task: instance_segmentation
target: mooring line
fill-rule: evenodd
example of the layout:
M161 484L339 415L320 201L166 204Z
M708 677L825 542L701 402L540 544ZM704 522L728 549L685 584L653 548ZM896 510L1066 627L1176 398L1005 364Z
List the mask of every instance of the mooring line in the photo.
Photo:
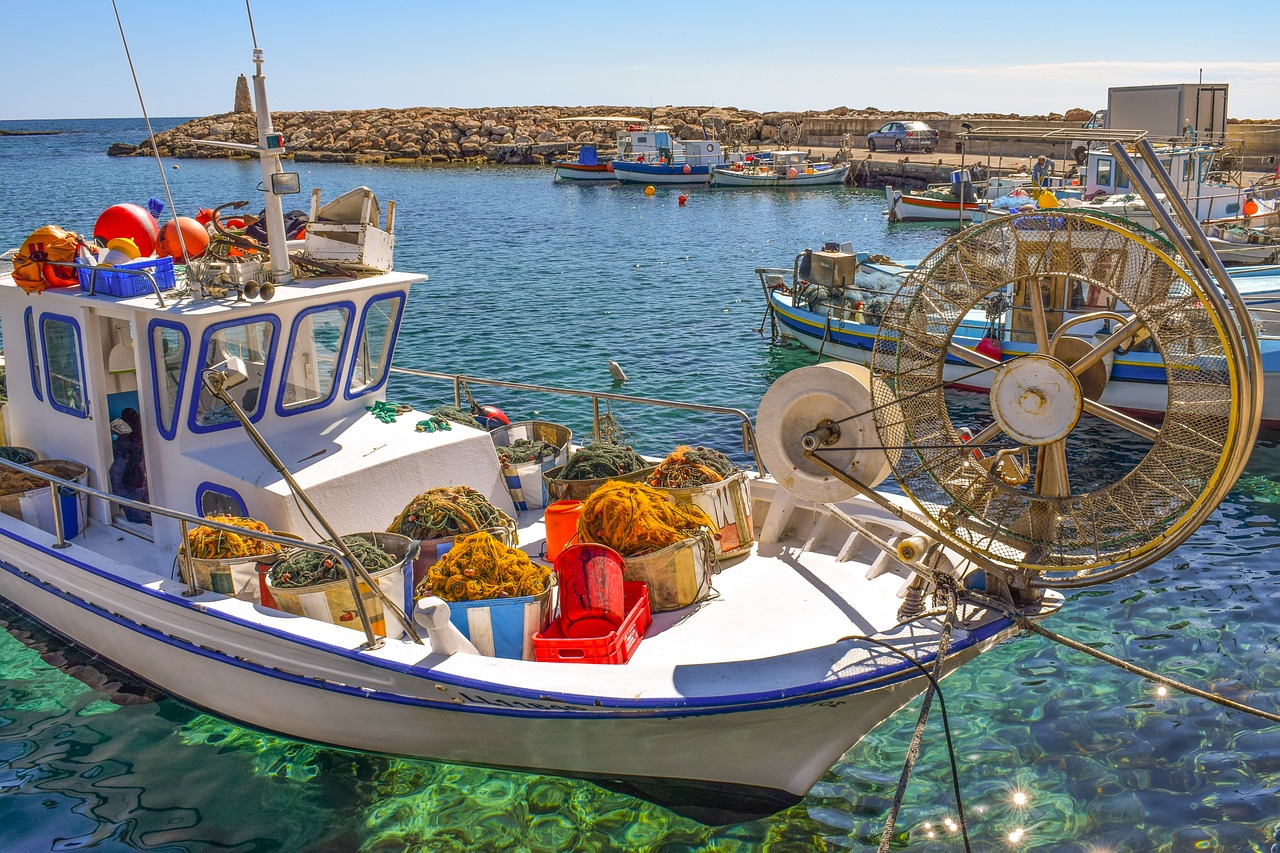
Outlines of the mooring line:
M1168 686L1184 693L1202 698L1227 708L1239 711L1273 722L1280 723L1280 715L1259 709L1192 686L1105 653L1074 640L1046 629L1027 617L1012 613L1008 614L1019 627L1038 634L1063 645L1129 672Z

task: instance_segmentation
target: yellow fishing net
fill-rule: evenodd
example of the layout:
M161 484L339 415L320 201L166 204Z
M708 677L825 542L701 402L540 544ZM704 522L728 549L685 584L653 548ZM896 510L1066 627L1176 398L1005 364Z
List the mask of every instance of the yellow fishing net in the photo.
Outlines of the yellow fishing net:
M732 473L734 466L726 455L715 450L702 447L679 446L662 461L646 481L649 485L670 488L686 488L719 482Z
M698 533L700 527L712 532L717 528L705 512L691 504L669 502L664 494L645 484L612 481L604 484L584 502L578 524L579 541L605 544L625 557L650 553L674 544Z
M434 594L447 601L466 601L536 595L546 590L550 582L551 568L533 563L524 551L504 545L489 533L482 531L458 539L450 550L428 569L428 573L414 590L415 599Z
M192 557L203 559L220 559L263 556L277 553L282 549L275 543L202 525L188 531L187 541L189 551ZM265 524L255 519L225 515L209 515L208 520L243 528L250 531L265 533L272 532Z

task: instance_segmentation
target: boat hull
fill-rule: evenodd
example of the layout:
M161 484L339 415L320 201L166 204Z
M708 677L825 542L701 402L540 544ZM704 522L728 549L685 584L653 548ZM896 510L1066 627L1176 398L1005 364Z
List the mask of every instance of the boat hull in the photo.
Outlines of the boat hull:
M809 173L798 173L794 178L783 175L742 171L737 172L725 167L713 168L711 182L713 186L736 187L756 187L789 189L806 187L842 185L850 167L846 165L819 170Z
M609 164L589 165L555 162L554 179L562 181L616 181L616 178Z
M889 221L930 221L969 222L982 207L976 203L966 203L962 205L957 201L917 196L888 187L886 193L889 204L888 213Z
M355 648L362 635L333 627L351 646L342 650L280 630L249 625L208 605L222 596L182 597L185 586L175 581L132 582L89 564L95 554L74 544L59 551L45 533L23 536L21 522L2 519L6 558L0 562L0 595L63 636L177 698L231 720L298 739L364 751L534 771L613 782L669 806L702 809L703 820L718 814L729 820L769 813L798 800L854 742L924 689L925 681L902 670L862 683L769 698L731 697L725 702L608 702L475 682L443 672L450 659L415 646L424 657L413 663ZM993 620L955 642L944 668L948 672L1014 632L1007 620ZM300 619L263 610L268 621ZM570 664L519 664L555 668Z
M685 164L655 164L620 161L613 161L614 173L617 180L622 183L659 184L708 184L711 179L711 166L693 166Z
M780 330L814 352L837 359L865 365L870 363L878 329L875 325L854 322L796 307L778 290L769 293L770 303ZM1164 366L1157 353L1132 352L1114 360L1110 378L1099 400L1103 404L1126 412L1157 418L1163 415L1169 405ZM1262 421L1265 428L1280 428L1280 350L1273 347L1264 356L1263 404ZM994 374L990 371L976 372L974 367L949 356L943 367L943 379L950 387L987 393ZM1030 350L1031 346L1005 342L1003 346L1005 358ZM956 342L973 349L978 345L979 338L956 337Z

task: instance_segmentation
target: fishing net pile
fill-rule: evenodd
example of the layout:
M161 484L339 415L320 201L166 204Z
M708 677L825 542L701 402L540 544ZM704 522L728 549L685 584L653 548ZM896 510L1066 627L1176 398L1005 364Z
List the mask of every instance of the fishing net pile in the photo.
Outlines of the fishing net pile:
M697 535L703 529L713 533L715 525L705 512L691 504L670 502L662 492L644 484L613 481L605 484L584 502L578 522L579 541L605 544L625 557L651 553Z
M14 446L0 446L0 459L16 463L25 465L35 460L36 457L34 452L26 448Z
M505 545L486 532L479 532L458 539L450 550L428 569L427 574L414 590L415 598L433 595L452 602L539 595L550 585L551 567L533 563L523 551Z
M665 458L648 478L646 482L651 486L680 489L720 482L734 472L735 466L725 454L710 448L680 446Z
M535 462L541 463L554 459L559 452L559 448L547 441L524 438L513 440L508 446L500 446L496 448L497 454L501 464L508 467L524 463Z
M440 406L430 410L429 415L438 416L454 423L483 430L485 429L469 410L453 406Z
M186 552L192 557L202 559L222 559L264 556L278 553L282 548L273 542L212 527L201 525L188 531ZM206 515L208 520L241 528L250 531L264 533L273 532L263 523L255 519L226 515Z
M632 473L649 466L644 459L628 446L604 442L583 446L571 457L560 475L561 480L578 480L601 479Z
M271 569L268 576L271 586L279 588L299 588L346 580L347 575L342 561L326 553L299 550L287 559L277 562ZM397 559L372 543L361 534L351 534L340 538L364 568L371 574L396 565Z
M7 495L28 492L43 487L48 488L48 482L39 477L5 468L0 471L0 495Z
M468 486L459 485L433 488L413 498L386 531L420 540L450 537L492 528L503 528L509 533L512 542L517 542L515 521L481 494Z

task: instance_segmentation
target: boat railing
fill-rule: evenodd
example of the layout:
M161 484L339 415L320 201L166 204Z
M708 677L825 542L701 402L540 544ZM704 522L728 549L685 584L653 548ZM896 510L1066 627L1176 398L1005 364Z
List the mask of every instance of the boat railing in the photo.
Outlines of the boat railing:
M248 538L270 542L285 548L320 553L341 563L349 578L361 577L370 587L376 584L360 566L353 565L337 547L322 543L310 543L290 536L256 531L114 494L5 459L0 457L0 467L45 481L49 488L53 511L52 517L55 541L53 548L60 550L69 547L61 497L76 493L100 499L120 506L178 520L181 541L184 546L189 541L188 532L191 525L208 527ZM179 547L179 557L186 588L182 594L190 598L204 593L197 585L192 553L188 547ZM355 604L368 640L366 648L375 648L380 644L361 596L356 595ZM421 641L408 616L391 602L397 617L416 641Z
M600 405L602 401L636 404L733 417L740 422L743 452L751 454L757 470L763 475L766 470L758 449L754 428L750 417L745 411L736 408L636 396L610 392L592 391L509 381L401 367L391 367L392 372L415 377L450 382L453 386L455 406L461 407L469 398L468 389L472 384L521 391L590 399L592 408L592 439L599 441L605 433Z

